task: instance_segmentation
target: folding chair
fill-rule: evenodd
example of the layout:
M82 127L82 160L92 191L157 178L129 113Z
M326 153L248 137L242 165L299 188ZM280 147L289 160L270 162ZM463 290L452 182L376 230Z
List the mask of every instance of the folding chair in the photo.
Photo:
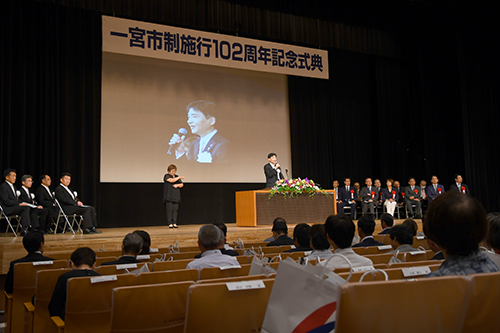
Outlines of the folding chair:
M347 205L346 205L342 207L343 213L346 214L346 208L349 209L349 215L352 211L352 207ZM357 218L357 212L355 208L354 214L354 218L352 219L356 220ZM356 203L356 206L358 206L358 203Z
M64 223L64 227L62 233L65 233L68 226L69 230L74 234L75 234L73 227L76 223L78 230L79 231L83 233L83 231L81 228L81 224L83 220L83 216L81 215L74 214L70 215L65 214L60 204L56 198L55 201L59 209L59 213L57 218L56 223L54 230L54 234L56 234L60 219L63 217L66 223Z
M412 206L415 215L423 216L422 207L422 203L419 210L417 212L416 208L416 204L412 203L411 204L411 208ZM409 213L408 207L405 202L404 207L405 205L405 215L408 219L408 211Z
M13 233L15 237L17 237L17 233L20 225L21 225L20 221L21 219L19 215L15 215L7 216L4 211L1 205L0 206L0 220L5 219L7 222L7 226L5 235L7 235L9 228ZM17 221L17 225L15 231L11 221L11 220L15 220Z

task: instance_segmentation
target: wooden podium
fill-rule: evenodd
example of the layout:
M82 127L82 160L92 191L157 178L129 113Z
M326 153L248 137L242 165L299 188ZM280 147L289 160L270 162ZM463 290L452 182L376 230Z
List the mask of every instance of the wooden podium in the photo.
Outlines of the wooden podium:
M253 191L239 191L235 193L236 199L236 220L237 226L246 226L271 225L273 221L276 217L283 217L289 224L306 223L324 223L327 217L337 213L337 208L335 202L335 190L326 190L330 195L318 193L311 197L307 193L292 197L284 197L278 193L269 199L270 190L255 190Z

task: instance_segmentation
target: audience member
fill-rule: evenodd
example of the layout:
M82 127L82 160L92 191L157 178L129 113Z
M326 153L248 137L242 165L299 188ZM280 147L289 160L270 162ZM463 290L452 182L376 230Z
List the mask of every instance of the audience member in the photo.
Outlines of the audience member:
M14 276L14 268L15 264L28 262L47 261L53 260L53 259L43 256L44 248L44 237L43 233L39 232L28 232L23 238L22 242L25 249L28 253L28 255L22 258L15 260L10 263L9 270L6 276L5 282L5 286L4 290L9 294L13 292Z
M226 238L227 234L227 226L222 222L215 222L212 224L220 228L224 235L223 242L222 246L218 249L220 250L222 254L227 255L233 256L237 256L240 254L227 244ZM196 254L195 258L201 258L201 253L197 255Z
M273 226L276 224L274 223L280 222L284 222L286 226L286 222L283 218L279 217L277 218L275 218L273 222ZM271 242L275 240L274 235L273 233L273 236L270 237L264 240L264 242ZM291 240L292 238L288 236Z
M325 223L325 229L327 234L327 238L334 250L336 254L340 254L346 257L351 263L352 267L367 266L372 266L373 262L369 259L359 255L354 252L351 247L352 240L355 232L355 225L350 217L342 214L336 214L328 217ZM349 264L342 258L337 256L321 262L320 264L325 265L328 269L332 269L343 267L349 267Z
M311 227L305 223L301 223L296 225L293 232L293 236L294 244L295 248L285 251L286 252L295 252L312 251L312 248L310 246L310 233Z
M273 237L276 239L266 245L268 246L294 245L294 240L287 236L287 234L288 228L285 220L281 218L277 218L273 223L273 229L272 227Z
M431 178L431 181L432 185L426 188L426 191L429 202L429 204L439 195L443 193L445 193L445 189L443 185L438 184L439 181L437 176L433 175Z
M356 211L356 205L357 193L355 189L350 185L351 181L347 176L344 180L345 187L339 188L339 193L338 212L343 214L343 209L345 206L349 206L351 210L350 214L353 219Z
M368 216L362 216L358 221L357 225L358 231L359 236L361 240L361 242L352 246L353 247L360 247L377 246L381 246L385 244L379 242L374 239L372 235L374 231L375 227L375 222L372 217Z
M214 225L204 225L199 229L198 236L198 244L199 248L202 253L200 259L197 259L187 264L186 269L200 269L208 267L239 266L239 263L235 257L222 254L219 249L223 246L224 239L224 235L221 229Z
M125 264L140 263L136 258L141 252L143 247L143 240L141 236L134 232L135 233L130 233L125 236L122 243L122 256L118 260L102 263L102 265L118 265Z
M407 219L401 224L407 227L411 232L413 237L417 236L418 228L418 224L412 219Z
M151 240L149 233L143 230L137 230L133 232L138 235L142 238L143 242L141 253L141 255L150 254Z
M413 241L414 241L412 233L410 229L403 225L397 225L392 227L390 231L391 247L392 245L393 250L387 253L406 252L415 252L420 250L412 247Z
M421 191L420 186L415 185L416 183L415 179L411 176L408 181L409 186L406 186L404 190L405 194L404 199L406 207L408 214L407 218L412 218L416 216L416 218L421 218L421 213L422 209L421 204ZM416 212L412 209L414 204Z
M380 216L381 221L381 225L383 230L379 233L379 235L388 234L390 233L391 229L394 224L394 219L392 215L388 213L385 213Z
M382 190L382 200L387 211L387 213L393 216L396 208L399 196L398 191L395 187L393 187L394 182L393 179L389 178L386 183L387 187Z
M307 257L311 259L317 259L321 260L330 258L333 254L330 249L330 244L328 241L324 224L316 224L311 227L310 233L311 241L311 247L313 250Z
M486 240L488 247L493 251L498 254L500 254L500 214L498 211L493 213L488 213L487 217L489 224L488 232Z
M19 215L21 218L21 224L22 226L20 234L22 236L26 235L28 228L31 224L30 219L30 209L26 203L19 202L17 196L17 191L14 185L17 177L16 170L12 169L6 169L3 174L5 182L0 185L0 204L4 212L7 216L14 215Z
M427 242L430 248L434 253L434 256L430 259L433 260L445 260L444 255L440 248L432 241L428 238L427 237Z
M445 260L438 270L432 272L427 276L431 277L453 275L465 275L479 273L496 272L500 269L490 260L486 254L480 251L479 244L486 236L488 228L488 223L485 210L479 201L473 197L468 195L462 195L453 190L437 197L430 206L428 211L424 220L424 231L427 237L437 245L443 252Z
M98 276L100 275L95 270L96 255L94 251L86 246L75 250L71 255L70 262L72 271L62 274L58 279L53 292L48 308L51 317L59 316L63 321L65 317L65 312L68 280L75 277ZM92 321L92 318L88 319Z

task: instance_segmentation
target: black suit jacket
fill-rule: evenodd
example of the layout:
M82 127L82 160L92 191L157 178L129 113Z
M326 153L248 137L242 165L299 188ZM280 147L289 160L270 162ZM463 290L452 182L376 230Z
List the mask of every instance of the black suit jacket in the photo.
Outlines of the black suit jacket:
M67 284L69 279L75 277L98 276L101 275L92 270L83 269L81 270L73 270L69 272L63 274L59 277L53 292L48 308L50 316L58 316L64 320L65 316L65 312L67 289ZM90 317L89 320L93 320Z
M43 186L39 186L35 192L36 199L39 205L40 205L45 208L54 207L54 203L55 203L53 196L51 196Z
M458 192L463 193L462 190L457 187L456 183L454 183L450 186L450 190L452 190ZM464 187L465 189L465 194L470 194L470 192L467 185L463 183L461 183L461 187Z
M444 254L440 251L436 253L435 254L431 259L432 260L443 260L445 259Z
M18 199L20 201L18 202L23 202L32 204L36 204L36 201L30 197L32 193L30 191L30 195L29 197L25 190L25 189L21 187L20 191L20 195Z
M352 201L356 201L357 197L357 192L353 186L350 186L349 191L351 193L348 193L345 186L341 187L339 187L339 200L343 201L342 202ZM351 195L352 193L352 197Z
M28 255L22 258L12 261L10 264L9 270L6 277L5 284L5 290L8 294L13 292L14 272L14 268L15 264L20 263L30 262L43 261L49 261L54 259L47 257L46 257L39 253L35 252L35 253L28 254Z
M367 186L363 187L360 191L360 195L359 195L363 202L367 204L368 200L373 199L374 204L375 203L379 200L379 195L378 191L376 187L372 185L371 187L371 191L369 191ZM370 192L374 192L373 198L372 197L372 193Z
M125 264L142 263L134 257L132 256L130 256L126 255L128 256L123 256L118 259L118 260L102 263L101 265L120 265Z
M313 249L311 247L307 246L308 247L304 246L300 246L296 247L296 248L284 251L285 252L290 253L297 252L312 251Z
M293 239L292 239L286 235L282 234L284 235L280 235L276 240L271 242L266 245L269 246L273 246L290 245L294 245L294 243Z
M7 207L14 207L19 206L19 202L13 192L10 186L7 182L5 182L0 185L0 203L4 209ZM15 187L14 185L14 189L16 189Z
M78 206L78 198L73 199L73 198L68 192L65 188L60 185L56 187L55 192L56 199L58 200L61 206ZM72 189L68 187L72 193L74 193Z
M206 146L203 152L207 152L211 154L212 158L212 163L217 163L226 162L227 160L229 141L223 137L217 132L209 141ZM188 151L186 155L187 159L191 161L197 161L200 145L200 139L199 137L193 141L189 147Z
M378 234L380 235L386 234L390 234L390 232L392 227L388 227L390 228L387 228L383 230L381 230L383 231Z
M353 247L363 247L376 246L380 246L385 245L377 241L373 238L366 238L361 242L352 246Z
M264 171L266 178L266 188L274 187L276 182L277 180L278 182L278 174L276 170L268 163L264 166ZM284 173L280 172L280 179L283 179L283 174ZM281 171L281 168L277 168L280 169Z

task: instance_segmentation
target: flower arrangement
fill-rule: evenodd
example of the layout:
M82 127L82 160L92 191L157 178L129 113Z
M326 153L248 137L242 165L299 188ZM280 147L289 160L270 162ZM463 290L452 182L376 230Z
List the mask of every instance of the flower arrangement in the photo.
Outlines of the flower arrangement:
M314 181L307 178L303 179L300 178L290 179L291 180L283 179L276 182L275 186L271 188L269 198L273 197L276 194L282 194L285 198L288 196L292 197L301 194L309 194L310 197L317 193L320 193L328 195L328 193L317 186Z

